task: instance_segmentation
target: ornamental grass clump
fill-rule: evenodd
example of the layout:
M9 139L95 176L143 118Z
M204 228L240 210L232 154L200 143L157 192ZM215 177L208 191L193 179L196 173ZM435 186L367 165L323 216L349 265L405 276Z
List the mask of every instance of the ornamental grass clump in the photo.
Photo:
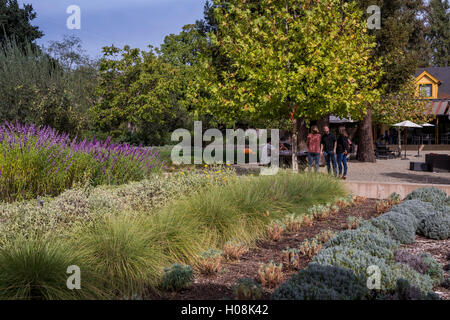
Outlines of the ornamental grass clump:
M160 171L164 165L159 156L158 151L126 144L113 144L109 138L105 141L101 141L94 139L90 141L84 140L70 139L69 134L61 134L48 127L37 127L33 125L24 125L16 123L4 122L0 127L0 200L11 202L17 200L30 199L46 195L54 196L78 183L88 182L93 185L110 184L116 185L144 179L154 172Z

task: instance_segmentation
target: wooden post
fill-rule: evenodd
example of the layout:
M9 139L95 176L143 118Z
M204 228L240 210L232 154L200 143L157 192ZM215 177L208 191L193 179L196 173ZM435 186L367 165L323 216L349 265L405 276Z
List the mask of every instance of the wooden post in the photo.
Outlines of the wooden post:
M436 130L435 143L437 146L439 139L439 127L438 129L439 123L438 116L436 116L436 125L435 130Z

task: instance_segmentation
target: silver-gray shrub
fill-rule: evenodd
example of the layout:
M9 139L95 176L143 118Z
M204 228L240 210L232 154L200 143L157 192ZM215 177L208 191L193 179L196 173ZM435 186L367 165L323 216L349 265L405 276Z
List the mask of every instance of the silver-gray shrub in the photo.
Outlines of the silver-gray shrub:
M324 246L324 248L329 248L335 246L339 246L352 247L369 253L370 255L385 259L393 262L395 249L396 251L399 246L398 242L385 235L380 232L374 232L370 230L362 228L362 229L343 231L328 241Z
M381 273L381 290L387 290L394 289L396 286L397 279L402 278L407 280L412 284L419 288L424 292L429 292L432 288L432 279L427 275L420 274L408 266L398 263L388 262L384 259L371 255L367 252L351 247L336 246L324 249L313 259L312 262L324 265L338 266L352 270L356 276L364 279L368 278L366 272L368 267L374 265L380 269Z
M450 238L450 214L443 212L439 212L429 216L421 222L418 229L418 233L428 238L439 240L442 240Z
M441 210L442 206L447 203L448 206L447 195L444 191L434 187L429 188L420 188L415 190L406 196L404 200L413 200L413 199L431 203L433 206L439 210Z
M379 217L381 221L382 220L388 221L392 223L395 227L395 231L392 237L396 240L403 244L410 244L415 241L416 227L416 220L412 215L407 215L392 211L391 211Z
M345 268L334 266L326 266L313 263L310 263L307 268L303 269L293 276L286 282L279 286L273 293L271 297L274 300L360 300L366 298L368 294L368 290L364 280L358 277L350 270Z
M427 217L432 214L436 213L436 209L431 203L413 199L414 200L407 200L400 204L393 206L390 211L396 212L413 216L416 220L415 227L417 228L420 222Z

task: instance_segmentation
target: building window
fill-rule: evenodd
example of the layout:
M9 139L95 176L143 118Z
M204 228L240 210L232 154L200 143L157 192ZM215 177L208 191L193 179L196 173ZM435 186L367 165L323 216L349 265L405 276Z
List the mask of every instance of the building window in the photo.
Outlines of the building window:
M419 86L419 88L421 96L430 97L432 97L432 84L423 84Z

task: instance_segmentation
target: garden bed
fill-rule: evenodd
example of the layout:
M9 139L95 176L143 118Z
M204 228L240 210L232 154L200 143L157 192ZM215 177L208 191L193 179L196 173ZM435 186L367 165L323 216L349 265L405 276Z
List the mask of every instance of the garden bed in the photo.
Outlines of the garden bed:
M337 232L347 229L347 220L349 216L359 217L365 220L378 216L376 206L377 201L373 199L368 199L362 203L341 209L338 213L329 217L323 221L314 221L313 227L304 227L299 231L295 233L284 233L282 238L278 241L258 241L257 246L242 256L238 262L230 262L224 263L222 270L219 274L208 276L196 274L193 282L191 288L176 294L170 293L154 294L145 298L150 299L199 300L214 300L233 299L232 285L240 278L252 278L257 279L258 271L260 264L268 262L272 260L276 263L281 263L281 252L288 247L296 247L305 240L312 238L322 231L330 229L335 232ZM283 275L283 282L287 280L298 271L292 270L284 270ZM312 260L302 255L301 268L304 268ZM264 299L268 299L273 290L264 289L265 291Z

